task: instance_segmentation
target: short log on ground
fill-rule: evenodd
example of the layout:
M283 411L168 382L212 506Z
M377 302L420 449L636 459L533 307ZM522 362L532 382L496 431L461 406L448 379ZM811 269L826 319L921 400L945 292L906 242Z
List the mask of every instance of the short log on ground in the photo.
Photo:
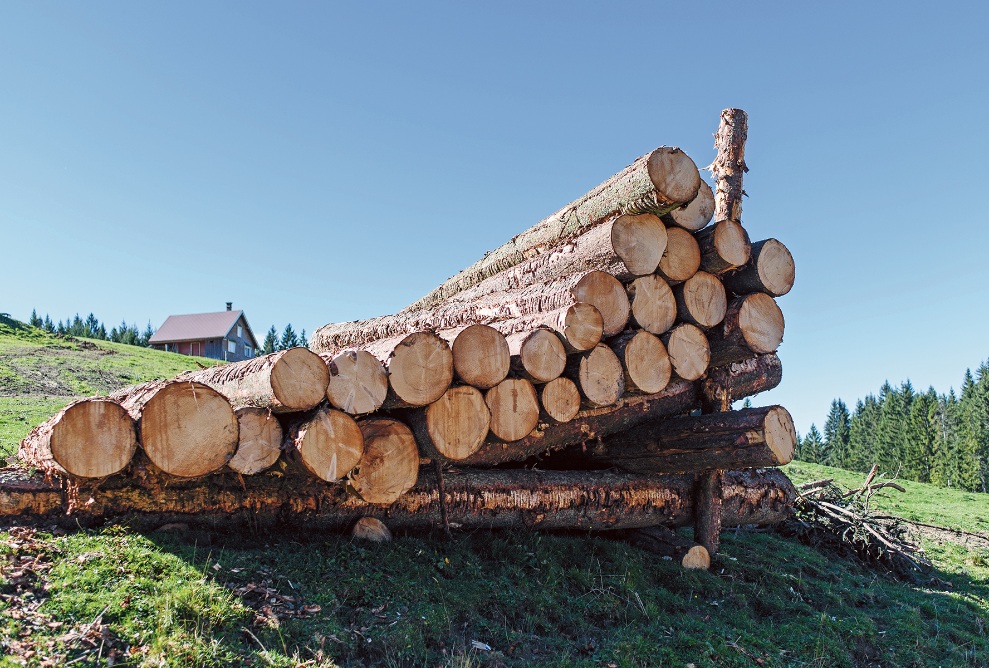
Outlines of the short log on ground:
M277 418L269 410L253 407L242 407L235 411L239 427L239 438L236 452L227 465L234 471L244 475L254 475L271 467L278 459L282 451L284 432Z
M237 418L228 400L210 387L194 381L177 380L173 381L154 381L123 389L111 394L110 398L120 403L139 424L140 444L148 459L162 471L174 476L192 478L210 474L225 466L235 453L239 436L239 428Z
M324 408L319 408L311 415L291 423L287 429L286 449L291 459L297 459L307 471L321 480L328 482L336 482L346 476L360 461L366 448L361 428L351 416L341 411Z
M370 504L385 505L394 503L414 485L418 477L419 455L414 435L406 425L394 419L382 418L373 418L360 423L360 429L364 438L364 453L350 477L349 484L364 501Z
M342 485L331 485L307 476L253 476L240 479L233 473L214 476L208 481L173 481L166 486L156 479L113 478L98 486L68 488L59 480L46 481L42 475L11 468L0 470L0 522L6 524L75 527L122 520L137 528L154 528L168 522L182 522L211 529L300 527L309 530L347 530L364 516L384 520L392 530L428 530L442 525L441 507L436 476L425 472L418 483L389 506L372 505L349 493ZM445 473L446 507L451 528L621 529L661 525L672 527L691 525L696 512L693 475L654 475L592 471L583 472L503 470L450 472ZM791 517L796 491L781 470L728 471L724 479L723 525L774 525Z
M663 526L656 526L629 530L622 532L621 537L634 545L657 555L670 558L678 563L684 568L690 570L709 570L711 559L707 549L691 540Z
M277 413L304 411L313 408L323 400L329 380L329 374L326 363L316 354L305 348L297 347L248 360L209 368L183 375L182 378L207 385L226 397L235 408L250 406L265 408Z
M725 286L734 293L742 295L757 292L763 292L773 297L777 297L787 294L793 286L795 275L795 266L792 256L786 246L774 238L752 243L750 261L738 270L725 274L723 278Z
M135 423L130 414L117 402L103 398L91 398L72 402L43 424L35 428L22 440L18 454L21 460L48 473L65 473L86 478L101 478L121 471L131 460L138 446Z

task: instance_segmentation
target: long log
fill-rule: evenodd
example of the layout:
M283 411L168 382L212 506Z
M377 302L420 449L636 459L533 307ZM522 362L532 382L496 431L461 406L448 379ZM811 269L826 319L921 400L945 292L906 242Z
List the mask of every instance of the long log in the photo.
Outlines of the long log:
M699 172L691 159L678 148L660 148L644 156L585 195L488 254L403 310L404 314L431 308L455 294L470 288L489 277L522 263L541 249L547 249L583 230L622 214L647 214L662 215L694 199L701 184Z
M439 457L445 460L458 461L474 453L481 445L488 434L491 420L491 414L479 389L471 386L457 386L449 388L440 399L423 409L411 409L405 417L412 428L423 456L431 458Z
M490 429L492 437L507 442L517 441L530 433L537 426L539 415L539 402L534 386L530 381L519 378L509 378L485 393L485 402L491 414Z
M601 341L603 334L603 317L595 306L581 302L577 302L547 314L540 313L504 320L493 321L489 325L506 335L528 332L541 328L548 328L556 332L568 353L585 351L591 349Z
M745 359L758 354L774 353L782 342L785 322L782 312L773 298L763 293L754 293L749 295L738 297L729 304L722 326L708 333L711 353L711 366L720 366Z
M321 407L311 414L291 422L286 430L287 434L285 448L289 453L291 459L297 459L309 473L324 481L335 482L347 475L360 462L365 450L365 443L362 431L353 417L341 411Z
M234 474L219 474L208 481L163 481L152 476L130 478L114 477L97 486L80 486L14 468L0 469L0 522L7 524L59 525L68 528L114 521L149 530L174 521L212 528L261 528L296 527L308 530L347 530L361 517L375 517L394 530L425 530L441 526L441 506L436 476L425 472L416 485L389 506L375 506L349 493L343 485L331 485L303 475L261 475L240 479ZM595 471L583 472L504 470L447 472L445 476L445 504L451 528L623 529L662 525L672 527L690 525L694 517L693 475L651 475ZM724 526L776 524L791 517L796 493L788 478L778 469L729 472L724 476Z
M777 297L787 294L793 286L795 275L795 266L792 256L786 246L774 238L752 243L750 261L737 270L724 275L723 280L726 288L737 294L746 294L754 292L763 292L773 297Z
M387 418L374 418L363 421L359 426L364 439L364 452L350 477L349 486L367 503L377 505L392 504L413 487L418 477L419 455L414 435L406 425L396 420Z
M284 437L284 432L278 419L268 410L254 407L242 407L235 411L239 427L239 434L237 450L233 457L228 463L230 469L244 475L254 475L263 471L275 464L281 454Z
M586 407L601 407L615 404L625 391L625 381L623 367L617 355L606 345L600 344L590 351L571 356L567 363L566 375L576 382L584 401Z
M703 228L711 222L715 209L715 200L713 190L706 182L702 181L696 197L690 203L667 214L662 217L663 221L670 225L676 225L689 231L697 231Z
M110 395L110 399L118 402L139 424L139 439L141 447L151 462L161 470L173 476L192 478L210 474L225 466L235 453L239 436L239 428L237 418L228 400L209 386L189 380L154 381L122 389Z
M667 349L674 372L681 378L688 380L696 380L702 377L709 365L711 357L708 340L703 331L694 325L687 323L681 323L661 338Z
M675 378L662 392L649 395L625 395L613 406L580 410L572 420L559 424L548 421L539 424L534 432L513 443L505 443L489 437L477 452L461 461L462 466L487 467L512 462L521 462L544 453L589 442L621 432L650 420L687 413L700 406L701 394L697 383ZM744 362L719 369L719 382L723 385L744 388L745 395L740 390L736 398L769 390L777 386L781 379L781 368L775 354L758 357L753 363ZM721 385L712 385L704 392L716 392Z
M181 378L207 385L226 397L234 408L251 406L268 409L276 413L305 411L313 408L324 399L329 381L329 374L326 363L316 354L305 348L297 347L256 358L182 374Z
M784 465L792 461L796 440L794 425L788 412L781 405L704 415L675 417L651 421L598 442L583 455L592 460L610 463L630 471L658 473L691 473L720 468L752 468Z
M382 407L389 409L424 406L436 401L449 387L453 379L453 356L449 344L433 331L417 331L407 335L378 341L367 345L366 350L382 362L388 372L389 392Z
M362 350L347 350L334 355L328 354L321 355L329 370L329 381L325 396L332 406L352 415L361 415L376 412L383 404L388 394L388 375L381 361L369 352Z
M90 398L72 402L47 421L32 430L21 442L18 454L21 461L49 473L65 473L86 478L99 478L119 472L130 462L138 447L135 421L118 402L103 398Z

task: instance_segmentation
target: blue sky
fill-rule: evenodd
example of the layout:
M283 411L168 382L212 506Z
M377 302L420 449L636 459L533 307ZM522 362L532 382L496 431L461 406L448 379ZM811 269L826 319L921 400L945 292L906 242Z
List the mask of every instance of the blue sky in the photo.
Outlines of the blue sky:
M797 261L797 285L780 303L787 319L782 387L755 400L786 404L802 432L823 419L833 396L852 401L889 380L945 390L989 356L986 263L989 239L981 159L988 154L989 47L985 35L989 10L979 3L375 3L6 3L0 9L0 309L25 320L33 307L58 319L91 311L106 322L161 323L168 314L220 310L228 299L245 310L256 331L291 322L296 330L395 311L658 145L679 145L703 167L713 159L712 137L722 108L740 106L750 114L744 222L754 240L774 236L788 245Z

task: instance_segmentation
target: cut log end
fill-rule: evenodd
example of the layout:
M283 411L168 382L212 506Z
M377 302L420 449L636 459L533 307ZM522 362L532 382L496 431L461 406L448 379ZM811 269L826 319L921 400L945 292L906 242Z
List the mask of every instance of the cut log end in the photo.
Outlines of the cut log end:
M271 467L279 458L284 435L280 423L269 410L253 407L244 407L235 411L239 427L239 437L238 446L235 454L228 464L231 469L243 475L254 475Z
M675 328L663 338L675 373L681 378L691 381L699 379L706 371L710 362L711 354L709 344L704 332L694 325L687 323L683 323Z
M715 200L713 191L709 185L702 180L696 198L685 206L672 211L663 218L680 227L690 231L698 231L710 223L713 217L715 209Z
M451 384L453 377L453 356L449 345L435 333L423 331L408 335L395 347L388 362L389 385L399 401L410 406L425 406L439 399Z
M491 413L490 431L495 437L508 442L515 441L524 437L534 430L538 423L539 413L539 403L534 386L528 380L509 378L485 393L485 401Z
M362 431L355 420L347 414L337 410L322 408L310 419L298 426L294 440L294 445L305 468L318 478L328 482L338 481L348 474L361 460L365 447Z
M736 220L722 220L713 227L701 232L698 240L702 251L702 257L701 268L711 273L718 274L743 266L749 261L751 254L751 245L748 235L744 229Z
M765 420L765 433L766 443L777 459L780 466L790 463L793 457L796 444L796 433L792 417L785 408L778 406L772 408L767 414Z
M739 327L747 345L753 352L763 354L775 352L782 342L784 326L784 318L781 310L772 297L761 293L756 293L746 297L741 307L738 318Z
M309 410L319 404L325 395L329 380L329 374L326 363L316 354L306 348L298 347L284 351L271 368L270 377L271 386L275 399L286 409L293 411Z
M364 453L350 479L350 485L365 502L377 505L388 505L394 503L414 485L418 477L419 455L414 436L407 426L396 420L384 418L375 418L361 422L360 429L364 437Z
M129 463L137 448L137 439L134 423L130 415L116 402L104 399L87 399L69 406L54 425L51 434L50 448L52 458L71 475L88 478L99 478L117 473Z
M508 345L503 334L489 326L481 324L475 324L467 327L456 336L452 346L454 370L458 378L465 383L481 389L487 389L496 385L508 376L510 365L510 355Z
M686 203L692 201L696 196L701 183L701 179L696 165L688 155L678 148L672 147L662 147L649 154L648 165L649 176L660 197L670 203Z
M329 376L326 397L332 406L352 415L361 415L371 413L379 409L385 400L388 388L388 375L380 361L367 351L347 350L327 361Z
M703 271L699 271L681 285L676 286L674 291L676 295L678 313L682 319L706 329L713 327L724 319L727 308L727 296L724 286L720 280L712 274Z
M676 299L670 287L663 278L655 274L638 278L627 287L631 303L631 316L634 323L644 330L657 335L665 333L675 323L677 315L677 308Z
M689 231L678 227L668 228L667 247L666 251L660 262L658 272L670 281L676 283L687 280L697 272L701 264L701 252L697 241Z
M630 303L624 287L615 277L601 271L592 271L584 275L574 287L571 292L577 302L583 302L596 307L603 317L603 336L607 337L616 335L623 330L629 318L630 312Z
M600 342L603 335L603 318L599 310L594 306L587 303L579 302L570 306L563 312L557 330L573 351L579 352L591 349Z
M393 538L391 531L388 528L381 520L371 517L362 517L355 523L350 532L353 539L379 543L391 542Z
M658 266L667 246L667 231L661 220L653 214L642 214L638 215L623 215L615 220L611 229L611 245L616 255L621 259L629 273L635 276L641 276L652 274Z
M488 434L491 416L482 394L478 389L470 386L459 386L448 389L442 397L425 409L425 422L428 435L433 446L442 457L454 461L462 460L477 451Z
M237 418L229 402L214 390L198 382L178 381L163 385L144 405L140 425L142 446L150 461L161 470L174 476L192 478L215 472L227 464L236 452L239 430Z
M706 548L700 545L695 545L688 550L681 560L681 566L686 569L691 570L710 570L711 560L710 554Z
M786 246L774 238L752 244L751 260L744 267L724 277L726 286L737 294L745 294L755 292L764 292L776 298L788 293L792 288L795 278L795 267L793 258Z
M556 379L563 373L566 363L566 351L563 344L555 333L547 329L538 329L523 336L518 345L518 361L525 376L534 383L545 383Z
M648 394L658 393L667 387L672 374L672 366L665 346L659 338L647 331L637 331L623 346L620 354L622 363L625 369L626 384L629 389Z
M593 407L604 407L616 403L625 391L624 373L621 362L615 353L606 345L600 344L591 351L579 356L577 375L577 382L580 390L587 404Z
M580 410L581 402L580 392L576 384L570 378L560 377L544 385L541 391L541 403L544 411L551 420L560 423L570 422Z

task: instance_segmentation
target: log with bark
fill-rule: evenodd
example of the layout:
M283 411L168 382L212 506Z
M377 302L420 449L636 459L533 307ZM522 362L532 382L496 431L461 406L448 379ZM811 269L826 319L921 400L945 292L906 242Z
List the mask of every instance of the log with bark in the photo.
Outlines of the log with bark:
M787 294L793 286L795 275L795 266L792 256L786 246L774 238L752 243L750 261L742 267L723 276L725 286L736 294L746 294L756 292L763 292L773 297L777 297Z
M488 435L491 419L491 414L480 390L471 386L455 386L448 389L440 399L423 409L411 409L406 416L406 420L412 428L424 457L455 461L461 460L477 451Z
M698 271L701 265L701 253L699 245L693 234L683 228L673 227L668 229L666 252L661 260L657 273L666 279L671 284L679 283L688 279Z
M784 320L782 312L773 298L763 293L755 293L738 297L729 304L722 326L709 332L709 337L712 366L720 366L748 358L755 354L766 354L775 352L782 342L784 327Z
M507 336L508 346L511 356L511 370L517 375L537 384L549 382L557 378L563 373L567 358L565 346L555 332L547 328L513 334Z
M310 414L290 422L286 428L287 436L285 446L291 461L298 461L309 473L326 482L336 482L348 475L362 458L365 448L365 440L361 429L353 417L341 411L320 407Z
M105 398L90 398L72 402L43 424L35 428L21 441L18 453L20 460L47 473L65 473L86 478L99 478L119 472L130 462L138 447L136 427L133 418L119 403Z
M603 318L597 308L589 304L577 302L561 309L548 313L537 313L510 319L491 322L491 326L506 335L528 332L541 328L548 328L557 333L567 353L585 351L591 349L601 341L603 334Z
M372 418L362 422L359 427L364 439L364 452L349 479L349 485L362 500L370 504L381 505L392 504L413 487L418 477L419 463L419 453L413 433L404 423L388 418Z
M584 230L621 214L649 214L662 215L693 200L699 189L701 180L694 162L678 148L660 148L644 156L579 199L509 241L403 310L408 313L430 308L494 275L520 264L542 249L548 249Z
M233 457L228 463L230 469L244 475L255 475L273 466L281 454L284 437L284 432L278 420L273 413L265 409L253 407L242 407L235 411L239 427L239 435L237 449Z
M7 524L77 527L112 521L126 522L136 528L152 529L174 522L211 528L264 528L295 527L307 530L347 530L361 517L374 517L385 522L391 530L428 529L441 526L441 506L436 475L424 472L418 483L389 506L372 505L349 493L342 485L329 485L305 475L264 475L241 478L232 473L214 476L208 481L165 481L149 474L128 479L113 477L100 485L82 486L17 469L0 469L0 521ZM672 527L691 525L695 512L694 475L651 475L598 471L584 472L505 470L445 472L445 505L452 528L620 529L662 525ZM725 475L723 525L774 525L791 517L796 491L781 470L772 469L729 472Z
M694 324L704 329L708 329L720 323L724 318L727 306L727 298L724 286L717 277L704 271L699 271L690 278L673 288L677 306L677 313L681 320Z
M541 418L547 421L561 423L569 422L575 418L581 408L581 398L579 390L575 382L569 378L561 377L548 382L540 388L540 404L542 408Z
M739 223L733 220L722 220L714 225L698 232L696 236L701 255L701 269L715 275L719 275L742 266L749 261L751 254L751 244L747 233Z
M722 468L753 468L785 465L792 460L796 441L794 425L788 412L781 405L701 415L676 417L653 420L598 442L585 453L574 454L596 461L609 463L630 471L664 473L686 473Z
M658 275L654 274L649 276L640 277L627 286L631 309L630 323L653 334L660 335L666 332L674 325L677 315L677 304L675 295L665 280Z
M218 392L203 384L189 380L154 381L122 389L110 395L111 399L118 402L139 424L139 442L148 459L162 471L174 476L192 478L210 474L225 466L234 455L238 444L239 430L237 418L228 400Z
M382 407L389 409L425 406L439 399L453 381L453 356L449 344L433 331L417 331L404 336L381 340L368 345L366 350L382 362L388 372L389 392Z
M667 214L662 217L663 221L670 225L676 225L692 232L700 230L710 223L714 215L715 207L715 200L713 191L709 185L702 180L696 197L690 203Z
M227 398L234 408L251 406L268 409L277 413L306 411L315 407L324 399L329 381L329 374L326 363L317 355L306 348L296 347L256 358L209 368L183 374L181 378L207 385Z
M715 146L717 156L711 167L712 175L715 181L715 208L714 219L718 221L729 220L742 221L742 199L745 193L742 186L743 174L748 171L744 156L745 144L747 137L747 115L742 109L730 108L723 110L718 130L715 136Z
M329 380L326 392L326 398L332 406L352 415L361 415L376 412L383 404L388 394L388 375L381 361L369 352L361 350L346 350L335 355L325 354L321 356L328 366Z
M610 341L609 344L621 362L624 373L626 391L652 394L662 391L669 383L672 372L672 366L666 348L658 337L644 330L631 330Z
M656 526L622 531L619 537L642 549L664 557L668 557L677 562L684 568L690 570L706 570L710 569L711 557L706 548L664 526Z
M703 412L730 411L733 402L740 398L753 396L759 393L778 386L782 379L782 367L779 359L774 353L747 358L741 361L710 369L706 378L702 381L700 393Z

